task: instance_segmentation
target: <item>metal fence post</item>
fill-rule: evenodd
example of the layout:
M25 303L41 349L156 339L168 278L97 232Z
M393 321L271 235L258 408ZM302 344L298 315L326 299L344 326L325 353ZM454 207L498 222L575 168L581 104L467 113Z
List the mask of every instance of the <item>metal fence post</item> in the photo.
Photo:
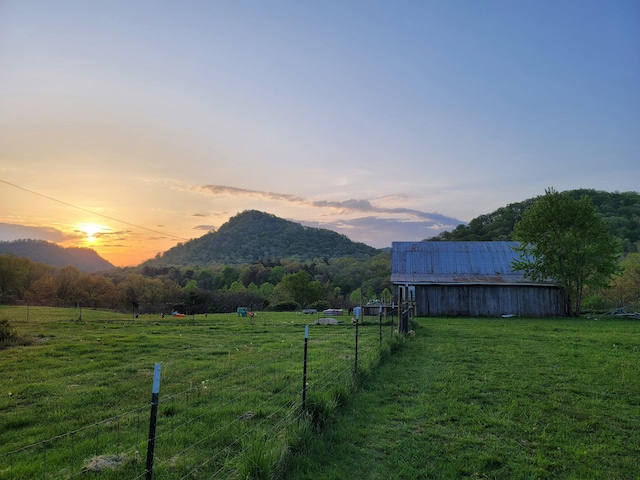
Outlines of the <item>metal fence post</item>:
M355 349L354 370L354 375L357 375L358 369L358 335L359 323L360 323L358 318L356 318L355 327Z
M390 337L393 337L394 329L394 322L393 309L391 314L390 321Z
M308 343L309 327L307 324L305 327L304 347L303 370L303 378L302 401L302 412L304 413L306 410L306 388L307 384L306 380L307 376L307 359Z
M146 465L146 480L151 480L152 478L153 462L154 458L155 436L157 417L159 398L161 364L157 362L154 366L154 375L152 391L152 396L150 420L147 454Z

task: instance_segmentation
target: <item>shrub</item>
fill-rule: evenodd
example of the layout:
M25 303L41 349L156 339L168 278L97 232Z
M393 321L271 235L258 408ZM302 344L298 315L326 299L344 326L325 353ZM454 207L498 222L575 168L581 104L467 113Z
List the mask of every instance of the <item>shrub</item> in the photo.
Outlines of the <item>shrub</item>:
M317 438L314 434L313 427L311 420L310 415L305 413L301 415L297 422L293 423L288 427L287 436L291 454L298 455L306 453Z
M307 415L312 427L315 432L322 432L335 416L338 409L338 399L334 397L336 396L320 394L316 396L306 400L306 409L305 414Z
M295 311L300 309L300 305L293 301L283 301L269 306L269 311L286 312L290 312Z
M2 320L0 323L0 342L10 341L15 335L13 328L10 324L8 320Z
M25 345L29 343L26 339L19 335L11 325L8 320L0 320L0 349L12 346Z
M403 336L399 334L394 334L393 336L388 339L389 351L392 355L393 354L399 351L404 345L405 340L404 336Z
M582 307L583 311L605 312L606 311L611 310L612 306L610 302L601 296L597 295L592 295L583 300L583 305Z
M278 449L274 444L261 435L260 437L243 442L243 454L236 458L238 474L238 478L244 479L261 480L269 480L275 478L280 458L280 454Z
M331 303L325 300L319 300L308 306L311 308L313 308L319 311L325 310L331 308Z

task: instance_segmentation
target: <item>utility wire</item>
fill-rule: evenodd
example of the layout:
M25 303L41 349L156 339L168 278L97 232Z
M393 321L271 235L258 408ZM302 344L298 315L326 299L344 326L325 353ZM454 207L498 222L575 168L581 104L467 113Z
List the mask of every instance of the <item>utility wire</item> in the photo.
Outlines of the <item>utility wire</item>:
M112 217L89 210L60 200L34 191L28 189L0 179L0 182L13 187L27 192L47 199L78 210L94 215L117 222L140 229L181 240L189 241L189 239L169 234L131 223Z

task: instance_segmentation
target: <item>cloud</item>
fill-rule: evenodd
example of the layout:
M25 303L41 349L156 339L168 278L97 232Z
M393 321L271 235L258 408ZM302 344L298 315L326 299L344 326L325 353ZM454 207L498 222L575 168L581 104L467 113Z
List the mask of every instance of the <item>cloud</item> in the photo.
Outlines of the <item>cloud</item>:
M311 201L295 195L262 191L243 189L234 187L214 185L193 186L193 190L200 191L210 195L243 196L252 196L271 200L282 201L302 206L306 206L333 210L340 214L359 213L375 213L387 215L406 215L425 220L448 225L452 223L456 225L464 222L454 218L445 216L435 212L425 212L418 210L406 208L391 208L376 206L369 200L350 199L342 201Z
M131 230L114 230L108 229L95 232L90 236L99 239L104 244L110 241L125 241L131 237L133 233ZM87 233L82 229L74 229L65 235L65 240L82 240L87 237Z
M344 201L320 201L310 202L310 205L321 208L331 208L341 210L345 213L361 212L366 213L376 213L388 215L406 215L437 223L448 224L455 221L456 224L463 223L460 220L433 212L425 212L418 210L406 208L389 208L374 206L369 200L361 200L351 199Z
M199 191L212 195L243 196L252 196L265 199L283 201L301 204L307 203L304 199L295 195L278 193L244 189L234 187L215 185L204 185L193 187L192 190Z
M108 239L112 241L115 240L127 240L133 236L133 232L130 230L119 230L121 231L100 232L96 233L95 236L102 239Z
M344 219L336 221L319 222L315 221L299 221L302 225L332 230L345 235L351 239L378 248L390 247L393 241L420 241L438 234L443 231L453 229L462 222L457 220L450 224L444 224L426 220L408 221L391 218L383 218L375 216L369 216L352 219Z
M217 230L216 229L216 227L212 225L199 225L192 228L195 230L199 230L208 232Z
M350 199L341 201L309 200L295 195L244 189L234 187L215 185L196 186L192 189L209 195L238 197L247 196L270 200L303 207L330 210L329 214L323 214L323 221L289 219L305 225L332 230L346 235L353 240L365 243L377 248L390 247L393 241L417 241L434 236L443 231L452 229L466 222L434 212L425 212L420 210L400 207L386 207L377 205L366 199ZM378 201L390 201L388 196ZM366 215L353 218L353 215Z
M44 240L57 243L65 241L67 237L62 231L49 227L36 227L21 225L4 223L0 223L0 241L11 241L23 239L27 239Z

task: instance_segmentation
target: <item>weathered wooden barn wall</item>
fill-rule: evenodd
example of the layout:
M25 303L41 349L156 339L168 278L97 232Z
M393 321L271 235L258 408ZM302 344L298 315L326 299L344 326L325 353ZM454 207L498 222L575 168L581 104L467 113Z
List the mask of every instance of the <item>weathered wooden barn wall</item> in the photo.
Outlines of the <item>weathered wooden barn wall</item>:
M497 316L509 314L520 316L564 316L564 297L561 289L556 287L500 285L415 285L417 316Z
M415 292L415 307L417 316L495 316L512 314L519 316L564 316L566 303L562 289L550 281L533 282L524 277L523 273L512 268L513 261L520 259L519 254L514 248L518 244L514 242L392 242L392 270L391 281L397 289L404 288Z

